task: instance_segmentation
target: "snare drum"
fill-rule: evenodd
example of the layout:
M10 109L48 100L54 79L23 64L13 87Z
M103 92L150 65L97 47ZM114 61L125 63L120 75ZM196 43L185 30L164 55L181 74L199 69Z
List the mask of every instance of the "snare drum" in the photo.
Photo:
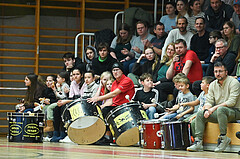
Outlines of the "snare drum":
M44 114L40 113L16 113L8 112L7 114L7 118L9 122L9 131L8 138L9 142L20 142L37 143L41 143L43 138L44 116Z
M163 123L164 131L165 148L163 149L181 149L185 150L188 146L190 146L191 137L190 134L190 127L189 123L176 121L177 122L169 122Z
M140 132L140 146L145 149L157 149L164 148L164 143L163 128L162 123L161 121L156 119L151 119L153 120L145 120L141 121Z
M148 119L146 113L142 108L141 110L141 105L137 102L129 102L131 103L126 103L120 106L118 106L109 112L106 117L107 122L112 133L116 140L116 144L120 146L128 146L132 145L137 144L139 140L139 136L138 121Z
M65 124L69 138L74 142L78 144L91 144L99 140L104 134L106 130L106 126L104 121L103 118L101 110L97 105L92 103L88 103L86 99L79 99L72 102L68 105L66 107L62 115L62 119Z

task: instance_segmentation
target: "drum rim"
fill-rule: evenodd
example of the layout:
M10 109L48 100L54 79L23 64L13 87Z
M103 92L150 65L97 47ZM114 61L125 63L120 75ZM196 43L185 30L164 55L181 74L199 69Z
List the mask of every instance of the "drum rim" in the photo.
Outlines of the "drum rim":
M170 122L165 122L163 123L164 125L169 124L176 124L187 123L189 122L177 121L172 121Z
M136 102L130 102L122 104L123 105L115 106L117 107L109 111L107 115L106 114L106 119L108 122L108 118L113 114L119 110L128 106L132 106L127 104L131 104L135 103L139 104L140 107L141 105L139 101Z
M155 124L164 123L160 120L156 119L151 119L149 120L142 120L140 121L142 125L143 124ZM154 122L151 122L152 121Z

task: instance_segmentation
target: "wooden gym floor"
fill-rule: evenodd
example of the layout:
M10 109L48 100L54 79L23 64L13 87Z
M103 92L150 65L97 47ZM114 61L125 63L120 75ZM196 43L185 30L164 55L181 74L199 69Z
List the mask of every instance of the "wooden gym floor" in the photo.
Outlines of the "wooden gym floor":
M109 146L87 145L81 145L66 143L51 143L47 142L41 143L30 143L8 142L7 137L0 137L0 158L9 159L32 159L36 158L37 159L41 158L54 159L79 159L79 158L83 159L88 158L86 159L93 158L101 159L112 158L155 158L178 159L182 159L186 158L191 159L213 159L211 158L229 159L240 158L240 156L236 153L216 153L208 151L200 152L190 152L179 150L172 151L168 150L162 150L144 149L137 147L129 147Z

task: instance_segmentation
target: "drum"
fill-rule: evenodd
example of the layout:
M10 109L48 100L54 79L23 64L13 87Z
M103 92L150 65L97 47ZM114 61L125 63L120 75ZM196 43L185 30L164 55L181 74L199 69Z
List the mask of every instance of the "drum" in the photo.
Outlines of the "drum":
M8 138L9 142L20 142L37 143L41 143L43 139L43 135L44 119L44 114L40 113L16 113L8 112L7 114L7 118L9 122L9 131Z
M142 108L139 102L129 102L131 103L126 103L113 109L107 114L106 119L107 122L112 133L116 140L116 144L120 146L128 146L133 145L138 143L139 139L139 136L138 121L148 119L146 113Z
M161 121L156 119L151 119L153 120L145 120L141 121L140 132L140 147L141 147L145 149L159 149L164 148L164 143L163 128L162 123Z
M189 123L176 121L177 122L169 122L163 123L164 131L165 148L163 149L180 149L184 150L189 146L190 146L191 137L190 132L190 125Z
M101 110L97 105L92 103L88 103L86 99L79 99L74 101L67 105L62 115L62 119L65 124L66 130L67 128L67 133L70 139L74 142L78 144L91 144L99 140L104 134L106 130L106 126L104 121L103 118Z

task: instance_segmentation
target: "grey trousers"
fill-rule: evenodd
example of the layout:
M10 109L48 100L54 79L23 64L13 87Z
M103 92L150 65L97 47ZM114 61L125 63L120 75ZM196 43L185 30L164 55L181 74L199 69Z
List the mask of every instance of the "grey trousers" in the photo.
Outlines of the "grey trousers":
M208 122L218 123L219 124L220 134L227 134L227 123L231 122L235 122L235 121L240 119L240 110L234 108L224 107L218 107L218 109L216 110L207 118L204 117L203 111L198 112L197 115L195 122L195 130L196 130L195 134L198 139L202 140L205 128L205 123Z

